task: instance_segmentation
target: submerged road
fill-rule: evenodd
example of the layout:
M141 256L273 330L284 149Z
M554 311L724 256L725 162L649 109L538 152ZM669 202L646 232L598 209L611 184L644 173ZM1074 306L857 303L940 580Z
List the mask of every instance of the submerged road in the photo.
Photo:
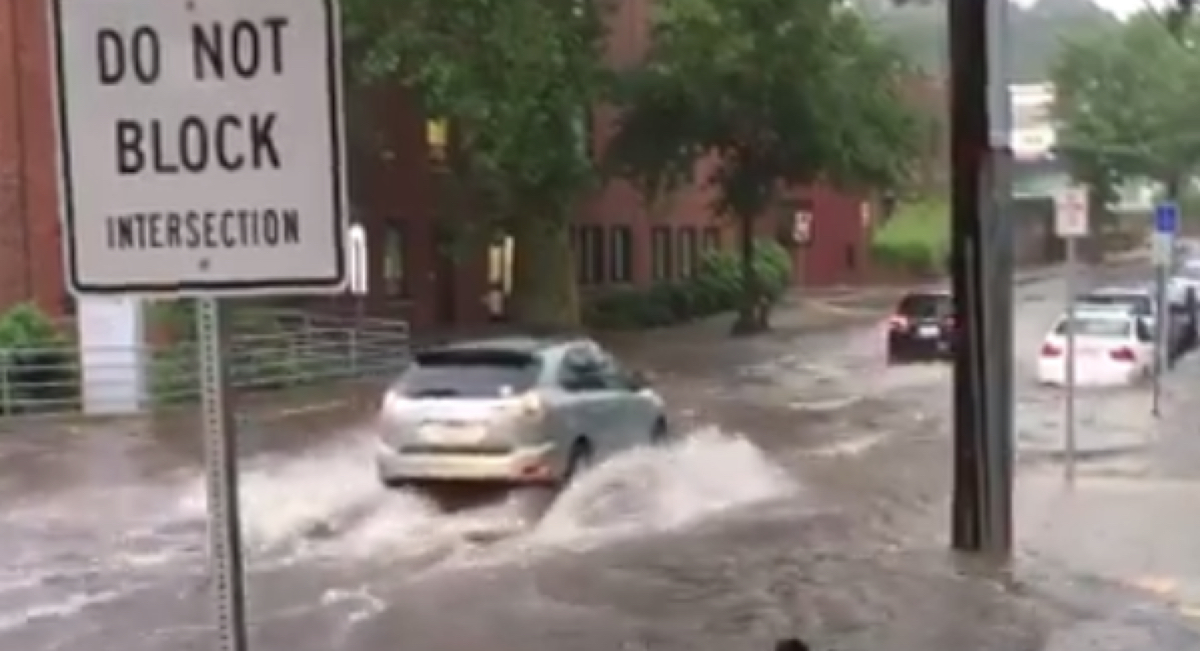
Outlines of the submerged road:
M1146 628L1170 639L1172 649L1198 648L1172 612L1137 613L1144 620L1125 620L1125 592L1075 587L1070 577L1096 570L1087 564L1066 569L1046 536L1029 538L1028 573L1070 595L1085 591L1117 615L1080 623L1079 611L1031 593L1023 579L981 574L946 557L943 538L950 369L940 365L885 366L878 325L713 345L673 336L634 362L652 367L691 435L673 449L639 452L597 469L564 497L537 530L490 546L471 545L463 533L504 523L504 508L442 517L414 499L379 490L372 475L370 436L346 427L337 437L265 429L248 432L243 491L245 525L252 562L249 584L256 651L403 650L610 651L617 649L762 650L779 636L801 633L820 648L909 650L1141 648L1088 646L1096 635L1119 642ZM0 434L0 498L7 507L0 538L0 648L28 651L113 651L210 649L203 499L195 441L170 432L132 434L111 428L71 432L33 428ZM1042 450L1055 435L1058 396L1032 384L1029 366L1044 332L1061 307L1062 280L1052 276L1018 287L1018 427L1032 449ZM1148 392L1135 388L1081 397L1092 428L1139 428ZM1144 269L1095 269L1091 283L1140 277ZM1030 501L1056 488L1030 488Z

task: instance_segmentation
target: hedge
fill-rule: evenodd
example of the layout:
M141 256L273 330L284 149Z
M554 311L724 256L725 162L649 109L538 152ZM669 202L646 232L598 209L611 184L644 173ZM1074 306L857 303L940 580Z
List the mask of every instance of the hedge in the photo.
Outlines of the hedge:
M75 348L61 335L51 318L29 302L15 306L0 316L0 415L58 409L78 399L78 376L76 370Z
M949 249L949 208L944 200L926 200L900 205L892 217L878 227L872 235L871 253L874 260L889 267L919 275L938 273L944 270Z
M727 251L713 251L703 255L691 277L671 282L658 283L649 287L612 290L586 302L584 308L584 321L590 327L603 330L624 330L660 327L679 324L705 317L736 310L742 301L742 277L740 255ZM791 278L791 257L786 249L773 240L762 239L756 242L753 262L761 289L771 302L779 301L789 285Z

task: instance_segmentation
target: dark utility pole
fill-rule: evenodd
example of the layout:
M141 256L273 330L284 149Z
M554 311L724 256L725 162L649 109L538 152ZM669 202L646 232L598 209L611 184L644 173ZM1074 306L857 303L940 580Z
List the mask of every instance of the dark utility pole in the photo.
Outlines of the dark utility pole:
M1006 206L1011 195L1008 182L1009 100L1001 36L1006 25L1006 0L949 0L952 219L951 236L951 267L954 299L960 328L954 366L954 490L952 508L952 545L955 550L1005 557L1011 552L1013 395L1012 391L1013 241ZM989 66L995 79L989 85Z

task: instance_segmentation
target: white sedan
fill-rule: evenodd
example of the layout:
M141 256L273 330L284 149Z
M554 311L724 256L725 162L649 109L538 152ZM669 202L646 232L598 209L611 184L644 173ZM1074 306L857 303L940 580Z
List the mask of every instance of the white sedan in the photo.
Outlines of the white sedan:
M1078 386L1109 386L1131 384L1149 376L1153 371L1155 348L1151 331L1145 321L1123 311L1093 311L1084 309L1077 312L1072 323L1066 316L1061 317L1047 335L1040 350L1037 368L1038 379L1040 383L1060 386L1066 383L1068 329L1073 329L1075 337L1075 379Z

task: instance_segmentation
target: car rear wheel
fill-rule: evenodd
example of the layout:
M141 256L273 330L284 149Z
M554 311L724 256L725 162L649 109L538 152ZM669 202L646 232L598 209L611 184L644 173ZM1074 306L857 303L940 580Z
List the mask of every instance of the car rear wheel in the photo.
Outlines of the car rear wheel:
M649 438L651 445L656 446L665 446L671 443L672 437L667 423L665 419L660 418L655 423L650 433Z
M534 525L549 511L555 500L593 464L593 453L590 445L585 439L579 439L572 447L563 473L558 483L515 487L510 491L509 502L514 505L520 518L529 526Z
M560 486L564 488L572 483L593 464L593 449L586 439L579 439L573 445L564 472L560 481Z

